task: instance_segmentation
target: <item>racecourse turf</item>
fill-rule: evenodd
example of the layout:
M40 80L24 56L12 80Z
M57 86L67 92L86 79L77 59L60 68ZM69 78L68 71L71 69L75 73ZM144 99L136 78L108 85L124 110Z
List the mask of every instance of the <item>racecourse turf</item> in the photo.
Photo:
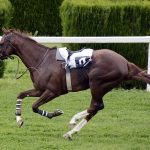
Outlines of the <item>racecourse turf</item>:
M0 79L0 150L70 150L150 150L150 94L144 90L139 90L135 89L129 90L117 89L113 90L104 97L105 109L98 113L79 133L74 135L72 141L69 141L63 138L63 134L68 131L68 124L72 116L78 112L85 110L89 106L90 102L91 95L89 90L81 92L75 93L70 93L66 95L61 96L50 102L42 106L41 108L48 111L52 111L58 108L62 109L65 113L63 115L56 118L50 120L32 112L32 103L35 102L36 98L27 98L23 101L22 110L22 115L24 120L24 124L22 128L18 127L15 120L15 112L16 98L19 93L25 90L32 88L32 84L28 73L23 76L20 80L16 80L14 77L17 64L17 59L13 60L7 60L5 74L3 79ZM25 67L21 64L20 73L24 71Z

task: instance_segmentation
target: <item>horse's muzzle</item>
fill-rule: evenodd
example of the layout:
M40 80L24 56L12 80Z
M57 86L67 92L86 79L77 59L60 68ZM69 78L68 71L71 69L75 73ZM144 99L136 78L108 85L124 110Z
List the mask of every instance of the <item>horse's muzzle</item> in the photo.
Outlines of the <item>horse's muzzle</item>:
M0 62L4 60L5 59L9 59L7 58L14 59L14 57L9 55L3 55L1 52L0 54Z

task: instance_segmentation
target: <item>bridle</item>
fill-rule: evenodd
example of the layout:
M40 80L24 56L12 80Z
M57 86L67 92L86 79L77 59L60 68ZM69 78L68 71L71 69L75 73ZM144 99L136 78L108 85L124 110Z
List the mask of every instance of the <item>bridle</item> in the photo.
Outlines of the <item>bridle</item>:
M5 51L6 51L7 47L5 48L6 49L3 48L1 52L2 54L3 56L4 54L4 58L7 59L7 58L14 59L14 57L10 55L7 55ZM7 46L9 46L14 49L17 50L15 46L11 43L10 39L11 37L10 36L6 36L5 39L8 43L8 45ZM0 50L2 48L1 44L0 46Z
M22 77L25 73L31 69L34 69L31 71L37 71L39 75L38 67L44 62L42 61L44 61L49 50L50 49L47 49L42 58L36 66L31 66L26 69L21 75L17 77L17 76L19 72L19 63L20 63L18 58L18 63L15 75L15 78L18 79ZM16 50L18 49L12 44L10 39L12 38L10 36L6 36L5 39L8 43L7 47L8 46L12 46L10 47ZM5 56L3 56L5 59L10 58L10 59L14 59L14 57L10 55L7 55L5 52L7 48L6 46L6 48L1 51L1 53ZM0 49L2 47L0 44Z

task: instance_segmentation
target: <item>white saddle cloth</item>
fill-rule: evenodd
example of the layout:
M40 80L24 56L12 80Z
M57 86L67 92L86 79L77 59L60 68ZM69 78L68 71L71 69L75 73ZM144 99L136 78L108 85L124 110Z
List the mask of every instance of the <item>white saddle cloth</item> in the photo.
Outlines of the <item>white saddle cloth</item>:
M59 48L57 49L57 53L59 53L61 57L65 60L66 64L66 65L70 67L70 69L73 68L77 68L79 66L83 66L83 67L87 65L91 60L92 55L93 53L93 49L84 49L81 51L77 51L72 54L71 55L70 57L66 47L62 47L64 48Z

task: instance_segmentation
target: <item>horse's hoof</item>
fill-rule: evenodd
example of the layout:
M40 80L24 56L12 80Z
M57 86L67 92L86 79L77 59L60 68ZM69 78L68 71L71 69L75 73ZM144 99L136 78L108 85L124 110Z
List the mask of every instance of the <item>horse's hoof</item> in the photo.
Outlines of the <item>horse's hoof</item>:
M23 123L23 121L21 117L20 116L16 116L16 120L19 127L22 127Z
M71 123L70 125L69 123L69 128L72 129L76 126L76 123Z
M17 122L18 126L21 128L22 127L24 122L21 120Z
M72 140L72 135L68 133L64 134L63 136L65 139Z
M56 117L57 116L64 114L64 112L62 110L58 109L56 109L54 113Z

